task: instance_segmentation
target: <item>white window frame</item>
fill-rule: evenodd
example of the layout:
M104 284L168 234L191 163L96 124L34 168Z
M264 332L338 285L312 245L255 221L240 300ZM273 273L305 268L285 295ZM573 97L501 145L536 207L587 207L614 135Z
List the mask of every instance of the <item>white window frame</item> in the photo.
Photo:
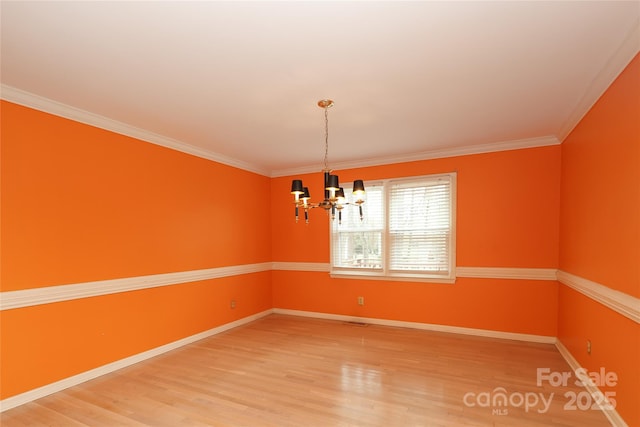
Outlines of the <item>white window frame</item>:
M369 186L383 186L382 200L383 208L382 253L382 269L353 268L334 266L333 249L334 251L333 227L337 225L338 231L340 226L334 223L329 226L330 242L330 276L337 278L366 279L396 281L431 282L436 283L454 283L456 278L456 211L457 175L455 171L450 173L425 175L402 178L371 181L365 181L365 189ZM416 182L421 180L433 181L447 177L450 183L450 214L451 224L448 244L449 248L448 261L449 268L447 274L438 274L431 272L413 272L393 271L389 268L389 254L390 250L387 246L389 241L389 197L390 189L393 184L407 182ZM357 209L353 206L346 206L345 210ZM362 205L366 216L367 202Z

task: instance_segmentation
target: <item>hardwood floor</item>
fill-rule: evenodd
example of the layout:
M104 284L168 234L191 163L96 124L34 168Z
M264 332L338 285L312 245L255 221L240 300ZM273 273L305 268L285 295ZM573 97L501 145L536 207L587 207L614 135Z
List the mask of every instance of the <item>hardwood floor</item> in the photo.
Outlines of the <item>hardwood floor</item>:
M537 386L537 368L549 368L551 372L569 372L570 368L552 345L474 337L426 331L277 315L271 315L252 323L223 333L2 413L0 423L3 427L24 426L411 426L609 426L608 421L600 410L572 410L566 407L569 400L565 395L585 391L571 381L564 387L551 387L547 381ZM506 405L494 400L501 392L506 396Z

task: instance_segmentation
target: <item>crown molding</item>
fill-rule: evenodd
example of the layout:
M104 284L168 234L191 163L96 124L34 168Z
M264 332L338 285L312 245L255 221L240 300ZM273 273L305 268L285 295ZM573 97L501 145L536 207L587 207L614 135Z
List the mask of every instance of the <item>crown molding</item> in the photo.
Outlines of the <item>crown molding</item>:
M624 40L618 48L611 56L604 66L591 82L587 91L580 100L558 133L559 140L563 141L573 130L630 62L640 50L640 18L634 24L627 34Z
M429 150L407 155L391 156L380 158L367 159L356 161L332 163L332 169L337 170L376 166L398 163L402 163L452 157L522 149L556 145L561 143L557 137L553 136L543 136L540 137L498 142L485 144ZM272 172L271 177L279 177L303 174L317 172L321 170L317 165L294 168L277 170Z
M572 274L560 270L557 274L557 278L559 282L602 304L637 323L640 323L640 299L622 292L612 289L606 286Z
M166 137L146 130L74 107L3 84L0 88L0 98L10 102L116 133L230 166L269 177L278 177L317 172L321 170L317 165L270 171L252 164L191 145L185 142ZM541 137L484 144L431 150L405 155L366 159L357 161L341 162L333 164L334 169L348 169L442 158L520 149L560 144L559 140L554 135Z
M251 164L216 153L196 147L185 142L170 138L114 120L37 95L3 84L0 88L0 98L13 103L85 124L123 135L188 154L265 176L269 176L269 171Z
M248 264L198 270L114 279L28 289L0 292L0 311L37 305L112 294L191 282L234 276L271 270L271 263Z

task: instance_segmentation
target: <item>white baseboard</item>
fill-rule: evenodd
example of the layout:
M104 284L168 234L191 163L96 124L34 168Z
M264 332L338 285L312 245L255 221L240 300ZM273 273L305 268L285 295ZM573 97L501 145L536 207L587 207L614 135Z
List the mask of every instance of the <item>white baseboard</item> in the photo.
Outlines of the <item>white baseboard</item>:
M373 318L358 317L316 312L304 311L274 308L273 313L280 314L342 321L366 323L386 326L399 327L451 333L477 336L493 338L551 344L556 344L556 338L551 336L546 336L506 332L490 330L441 325L415 322L393 320Z
M566 347L562 344L560 340L557 340L555 344L558 350L575 374L578 369L583 369L579 363L573 356ZM629 427L620 415L619 415L615 409L607 409L601 408L602 411L613 427ZM596 402L600 401L601 392L597 386L590 383L588 383L584 386Z
M85 382L164 353L248 323L273 313L342 321L353 321L386 326L400 327L435 331L486 337L552 344L556 342L555 337L532 335L450 326L403 321L357 317L333 314L276 308L267 310L217 327L161 346L102 366L23 393L0 401L0 412L10 409Z
M332 320L373 324L384 326L399 327L476 336L539 343L554 344L574 372L582 367L560 341L556 337L516 333L414 322L362 317L296 310L275 308L267 310L164 345L105 365L26 392L0 401L0 412L8 410L46 396L151 358L178 348L254 321L273 313L287 315ZM629 427L616 410L603 410L604 414L614 427ZM586 389L593 395L600 392L597 386L587 384Z
M269 309L208 330L158 347L99 367L64 379L8 398L0 401L0 412L10 409L71 387L134 364L151 358L186 345L226 331L239 326L249 323L272 313L273 309Z
M555 346L574 372L582 367L577 361L560 341L556 337L535 335L469 328L424 323L368 318L315 312L273 308L273 313L280 314L323 319L374 324L385 326L401 327L442 332L521 341L538 343L555 344ZM613 427L629 427L616 410L606 409L600 408L610 422ZM586 388L595 400L593 401L599 401L598 394L601 393L598 387L587 383Z

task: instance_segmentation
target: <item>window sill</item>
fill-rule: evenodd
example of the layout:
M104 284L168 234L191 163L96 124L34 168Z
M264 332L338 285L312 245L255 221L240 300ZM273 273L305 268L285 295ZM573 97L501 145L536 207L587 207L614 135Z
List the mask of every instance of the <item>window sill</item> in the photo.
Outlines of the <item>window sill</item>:
M457 278L453 277L442 277L426 276L418 274L389 274L370 272L346 271L339 271L335 270L330 272L330 277L333 278L367 280L401 281L408 282L422 282L429 283L454 284Z

